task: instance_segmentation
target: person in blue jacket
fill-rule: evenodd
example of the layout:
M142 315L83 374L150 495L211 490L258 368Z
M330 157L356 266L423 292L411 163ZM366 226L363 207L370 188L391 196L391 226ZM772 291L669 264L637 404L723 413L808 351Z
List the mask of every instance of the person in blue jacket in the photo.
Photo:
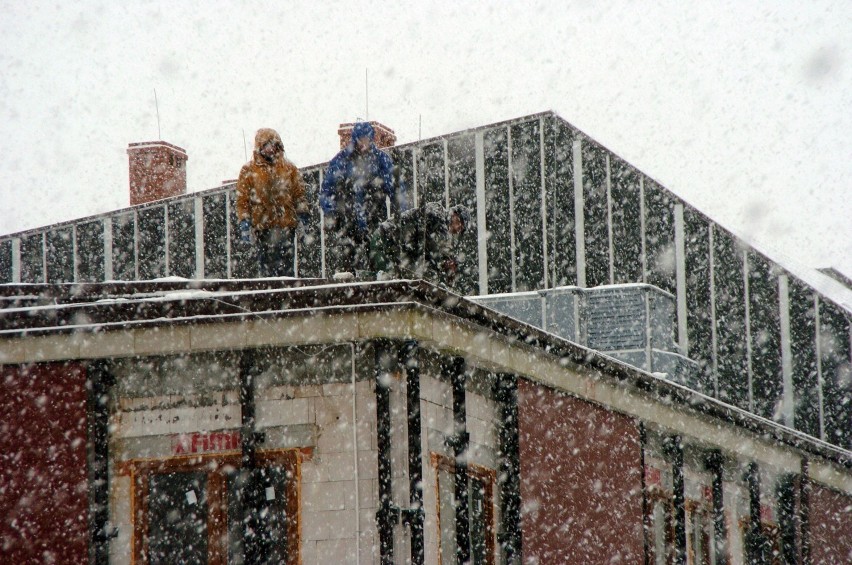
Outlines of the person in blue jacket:
M394 165L391 157L374 145L374 128L367 122L357 122L353 128L351 141L330 161L322 183L319 198L325 217L326 228L332 235L332 244L329 248L332 272L348 272L355 275L360 271L369 271L369 245L371 236L382 222L388 218L388 199L392 213L405 209L403 188L397 186L394 177Z

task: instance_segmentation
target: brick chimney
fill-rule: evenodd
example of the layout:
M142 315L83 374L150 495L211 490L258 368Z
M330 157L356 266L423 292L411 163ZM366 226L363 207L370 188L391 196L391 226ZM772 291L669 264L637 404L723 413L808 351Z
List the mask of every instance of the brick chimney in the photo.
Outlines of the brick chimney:
M393 130L386 126L376 121L369 121L375 132L375 137L374 142L377 148L381 149L394 146L397 138ZM340 139L340 148L343 149L349 143L355 123L342 123L339 127L338 132Z
M129 157L130 206L178 195L186 194L186 162L188 158L186 151L180 147L161 141L130 143L127 150Z

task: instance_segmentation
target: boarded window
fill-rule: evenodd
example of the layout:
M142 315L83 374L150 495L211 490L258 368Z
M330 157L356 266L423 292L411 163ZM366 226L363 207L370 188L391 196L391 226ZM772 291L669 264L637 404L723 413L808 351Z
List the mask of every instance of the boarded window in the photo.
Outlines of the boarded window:
M293 451L258 452L258 468L249 473L240 472L240 455L212 455L189 459L142 460L125 463L119 471L134 475L134 544L135 562L149 565L180 563L221 565L247 562L293 564L300 562L299 535L299 514L298 455Z

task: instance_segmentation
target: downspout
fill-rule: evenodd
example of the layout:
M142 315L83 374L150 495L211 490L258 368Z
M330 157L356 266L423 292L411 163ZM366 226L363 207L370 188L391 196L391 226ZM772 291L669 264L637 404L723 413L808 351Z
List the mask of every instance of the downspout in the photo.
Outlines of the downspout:
M672 462L673 495L675 563L679 565L685 565L687 561L686 532L685 499L684 466L682 440L681 436L675 435L666 439L665 449Z
M91 386L89 396L90 415L89 424L90 464L90 558L93 565L107 565L109 561L109 541L117 535L117 530L108 530L109 520L109 498L110 492L109 469L109 433L110 391L115 382L114 376L109 372L105 361L95 361L88 366L87 374Z
M797 546L796 517L796 476L792 473L785 473L781 478L777 487L778 513L778 521L780 530L781 556L784 563L794 563L798 562Z
M393 503L392 494L391 445L390 382L390 367L392 358L388 353L388 344L386 340L375 340L375 372L376 380L375 385L377 429L378 473L379 506L376 515L380 547L380 564L385 565L390 565L394 563L393 529L399 518L399 511Z
M748 465L745 478L747 484L749 497L749 511L750 519L748 535L746 541L746 553L749 563L760 564L766 563L765 546L761 527L760 504L760 485L759 468L757 464L753 462Z
M257 444L263 440L263 435L256 432L255 400L256 352L249 349L242 352L239 363L239 372L240 384L239 395L241 411L241 468L239 476L240 490L243 500L243 539L246 565L260 564L264 556L263 543L265 537L265 524L261 515L263 508L263 480L258 471L256 458Z
M466 429L466 374L465 360L460 357L454 357L444 363L443 369L452 384L452 398L454 422L454 435L449 441L454 452L455 460L455 519L458 563L467 563L470 559L469 513L468 504L469 487L467 459L469 442L469 436Z
M714 530L714 546L717 565L728 565L727 532L724 509L723 472L723 465L724 459L722 453L717 450L713 450L706 456L705 467L710 471L712 483L711 490Z
M520 563L521 555L521 517L519 444L517 390L517 378L510 374L498 374L496 386L496 398L500 406L501 420L498 432L499 436L500 472L497 479L500 490L502 531L499 539L505 558L505 562L509 564Z
M416 341L405 342L400 351L400 363L405 368L406 383L408 445L409 501L409 508L402 511L402 521L410 527L411 537L411 564L422 565L425 560L425 547L424 530L425 514L423 506L423 481L422 436L420 386L419 347Z
M646 467L645 454L647 447L647 432L643 421L639 421L638 426L640 449L640 485L642 494L641 509L642 513L643 551L643 561L644 565L650 565L650 560L649 533L650 532L648 496L646 478Z

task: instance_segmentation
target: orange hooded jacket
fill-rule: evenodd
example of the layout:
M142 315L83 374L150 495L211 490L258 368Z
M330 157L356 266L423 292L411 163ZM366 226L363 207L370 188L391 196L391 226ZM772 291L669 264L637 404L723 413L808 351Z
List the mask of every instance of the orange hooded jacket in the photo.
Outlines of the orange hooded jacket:
M238 221L249 219L254 229L285 228L295 228L298 222L297 215L307 213L308 207L305 195L305 187L300 173L296 166L284 156L283 144L279 135L275 130L264 128L257 131L253 159L242 167L237 183L236 213ZM260 153L261 148L270 140L275 144L276 150L272 163L268 162Z

